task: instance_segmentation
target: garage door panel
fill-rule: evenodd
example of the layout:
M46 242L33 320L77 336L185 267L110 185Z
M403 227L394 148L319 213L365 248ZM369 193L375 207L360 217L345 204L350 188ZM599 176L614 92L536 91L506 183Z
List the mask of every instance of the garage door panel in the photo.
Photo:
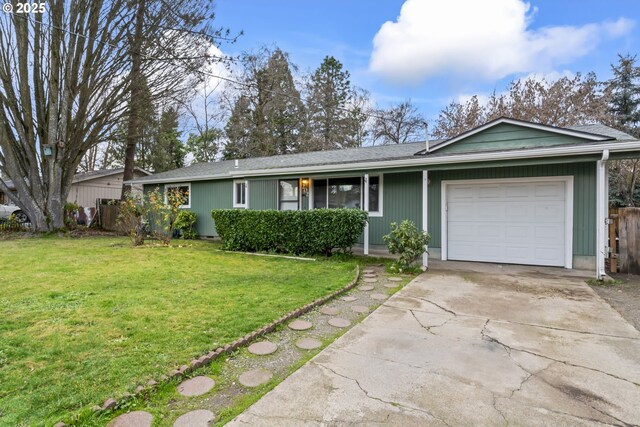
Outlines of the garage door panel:
M480 261L563 266L565 257L565 210L566 186L565 181L513 183L506 180L499 182L457 185L453 183L447 187L447 259L457 260Z

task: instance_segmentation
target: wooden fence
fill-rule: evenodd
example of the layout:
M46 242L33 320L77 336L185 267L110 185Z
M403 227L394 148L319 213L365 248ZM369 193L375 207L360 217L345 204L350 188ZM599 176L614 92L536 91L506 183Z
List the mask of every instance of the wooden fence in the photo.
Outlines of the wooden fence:
M640 274L640 208L611 208L609 211L609 245L610 249L608 266L610 272L617 272L631 274Z
M110 231L120 231L121 227L118 226L117 220L119 212L119 205L100 204L98 205L99 219L101 227L105 230Z

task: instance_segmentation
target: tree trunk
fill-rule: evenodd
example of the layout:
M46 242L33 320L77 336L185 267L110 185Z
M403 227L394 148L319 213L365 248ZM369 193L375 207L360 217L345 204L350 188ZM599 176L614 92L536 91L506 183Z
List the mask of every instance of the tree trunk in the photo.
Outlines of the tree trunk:
M143 29L146 0L139 0L136 16L134 35L131 41L131 51L132 65L130 76L131 86L129 104L128 129L127 130L125 158L122 193L120 198L123 199L131 192L131 186L125 182L134 178L135 156L136 146L141 138L140 105L142 86L142 58L141 53L143 37Z

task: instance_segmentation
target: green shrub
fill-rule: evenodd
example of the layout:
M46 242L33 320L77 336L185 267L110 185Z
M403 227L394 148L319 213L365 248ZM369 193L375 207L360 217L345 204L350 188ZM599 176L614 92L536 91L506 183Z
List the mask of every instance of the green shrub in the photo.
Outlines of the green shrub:
M11 213L7 218L0 220L0 232L4 231L8 232L12 232L27 231L23 224L19 220L17 216Z
M363 231L369 215L363 211L352 209L320 209L305 211L247 210L233 209L231 210L213 210L212 215L217 231L223 242L223 246L226 250L272 252L299 254L331 254L332 250L337 249L348 253Z
M394 264L395 268L401 272L410 269L416 260L426 251L426 247L430 239L430 235L425 231L418 230L414 223L408 220L403 220L399 227L396 222L391 222L391 231L388 235L382 236L389 250L393 254L399 254L399 258Z
M185 239L194 239L198 237L197 231L194 228L197 217L196 213L186 210L181 210L178 214L175 221L174 226L180 233L181 236Z

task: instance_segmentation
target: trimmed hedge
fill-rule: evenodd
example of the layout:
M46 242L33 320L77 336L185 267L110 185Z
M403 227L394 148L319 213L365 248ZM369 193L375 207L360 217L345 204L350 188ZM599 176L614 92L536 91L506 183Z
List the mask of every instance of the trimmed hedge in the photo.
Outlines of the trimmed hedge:
M368 218L368 213L354 209L320 209L304 211L292 211L228 209L224 210L213 210L212 215L217 231L223 242L223 246L225 250L272 252L299 254L329 254L336 248L346 253L355 244L362 233Z

